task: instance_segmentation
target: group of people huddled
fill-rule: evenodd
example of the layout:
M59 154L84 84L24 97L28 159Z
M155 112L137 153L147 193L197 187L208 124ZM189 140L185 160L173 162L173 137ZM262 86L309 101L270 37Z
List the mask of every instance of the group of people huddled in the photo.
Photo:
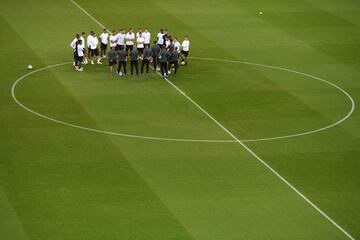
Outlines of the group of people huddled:
M105 28L98 39L95 32L91 31L87 38L85 44L85 33L77 34L75 38L70 45L74 51L74 58L73 65L75 70L80 71L84 71L82 66L89 63L94 64L94 60L98 64L102 64L102 60L107 57L107 49L109 44L110 48L108 53L110 73L113 73L113 66L117 65L117 69L116 73L120 76L127 76L127 61L130 60L130 67L131 77L134 73L134 69L137 76L141 76L145 73L148 77L150 64L153 63L152 67L155 72L160 71L163 78L167 78L173 69L175 76L179 67L179 60L181 65L187 65L187 60L190 44L188 36L185 36L181 44L176 37L172 37L166 29L160 29L156 39L151 46L151 34L146 27L144 30L140 28L136 34L134 33L131 27L127 33L121 28L118 33L112 31L110 35ZM141 67L139 72L139 61L141 61ZM100 41L100 54L98 47Z

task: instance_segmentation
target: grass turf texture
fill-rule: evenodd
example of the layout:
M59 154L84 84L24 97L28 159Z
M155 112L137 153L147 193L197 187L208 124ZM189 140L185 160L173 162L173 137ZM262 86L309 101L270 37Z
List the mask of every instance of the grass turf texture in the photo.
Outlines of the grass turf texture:
M194 143L162 142L124 138L89 132L60 125L38 117L20 108L11 98L10 89L15 80L27 72L26 65L31 63L35 69L71 60L71 50L68 45L76 32L93 30L100 31L99 26L69 1L14 1L2 3L0 24L2 53L0 76L1 115L0 204L0 236L5 239L299 239L348 239L344 235L265 168L237 143ZM137 14L144 6L144 0L125 3L81 0L77 2L108 28L148 26L154 36L163 25L180 37L187 33L191 36L191 56L242 60L284 67L324 78L342 87L359 102L360 60L356 54L360 39L359 18L360 6L357 1L270 1L185 1L186 11L179 10L179 6L167 1L146 1L150 11ZM153 73L149 79L118 79L108 74L106 66L86 66L83 73L74 72L69 64L31 75L17 86L17 97L26 105L37 111L60 120L98 129L142 135L177 138L231 139L229 136L169 85ZM350 108L349 101L338 91L315 80L285 72L232 63L212 62L192 59L190 65L180 69L177 79L170 79L239 138L257 138L291 134L315 129L333 123L346 114ZM273 141L247 143L251 148L355 238L360 238L359 160L360 114L356 108L354 114L342 124L326 131L303 137Z

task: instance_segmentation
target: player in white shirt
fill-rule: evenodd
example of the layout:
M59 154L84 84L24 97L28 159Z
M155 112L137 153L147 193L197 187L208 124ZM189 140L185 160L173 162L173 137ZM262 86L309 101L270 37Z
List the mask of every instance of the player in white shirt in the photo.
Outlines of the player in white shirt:
M76 66L75 70L79 71L83 71L82 64L84 56L85 46L80 38L75 44L75 49L77 57Z
M88 35L86 40L87 54L87 58L90 59L91 55L90 48L90 44L93 36L91 35L93 35L93 31L90 31L89 35Z
M101 60L101 57L99 55L98 44L99 42L97 36L96 38L96 33L93 32L92 38L90 38L90 44L88 41L88 44L90 48L91 53L90 54L91 60L91 64L94 64L93 57L94 59L94 55L95 56L97 60L97 64L102 64L100 60Z
M171 43L171 42L170 38L166 37L165 38L165 48L167 49Z
M137 34L136 32L136 37L137 39L140 35L141 34L143 33L142 28L139 28Z
M109 35L110 34L108 34L106 29L103 29L103 33L99 36L101 44L101 52L102 58L106 58L106 52L108 43Z
M175 49L177 49L177 50L180 54L181 50L181 46L180 42L179 42L177 37L174 37L173 41Z
M82 44L85 50L85 32L82 32L80 38L82 40ZM83 65L84 63L86 65L88 62L86 55L84 55Z
M115 50L117 43L118 39L117 41L117 36L115 32L115 29L114 31L113 29L112 34L109 38L110 44L110 49L114 49Z
M159 46L160 47L164 45L164 37L163 39L164 34L164 30L162 29L160 29L160 31L157 35L157 43Z
M115 50L119 51L120 50L124 49L125 43L125 38L126 36L125 31L124 29L120 29L118 34L116 35L117 37L117 44Z
M150 49L151 34L148 30L149 29L145 28L143 33L144 41L144 46L148 46Z
M73 40L70 44L70 46L73 50L73 64L74 68L76 67L77 59L76 45L79 39L80 39L80 35L78 34L76 34L75 38Z
M143 53L144 49L144 40L145 40L142 34L143 33L140 33L137 38L137 49L139 53L140 58L142 59L142 57L141 57Z
M126 52L128 55L128 52L133 50L135 35L132 28L130 28L128 33L125 35L126 47Z
M187 63L187 58L189 54L189 52L190 42L188 37L187 34L184 38L184 40L181 45L182 48L181 53L182 64L185 65L187 65L188 61Z

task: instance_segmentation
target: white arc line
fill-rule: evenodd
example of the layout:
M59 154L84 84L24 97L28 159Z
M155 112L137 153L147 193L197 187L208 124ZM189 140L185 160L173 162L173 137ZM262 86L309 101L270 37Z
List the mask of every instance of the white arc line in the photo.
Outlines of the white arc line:
M311 206L316 210L331 223L347 236L350 240L355 240L355 238L353 237L345 230L333 220L325 213L311 201L297 189L283 177L275 170L262 159L253 151L248 147L240 140L226 128L197 103L191 98L187 95L181 94L187 99L207 116L213 121L230 136L237 142L242 146L253 156L269 170L275 175L289 187L302 198ZM164 79L173 87L178 91L181 93L183 91L170 81L166 78ZM72 2L81 9L85 12L87 12L72 0L69 0ZM98 21L91 17L93 19L100 25L101 25ZM88 12L87 15L91 16ZM159 75L161 74L157 72Z

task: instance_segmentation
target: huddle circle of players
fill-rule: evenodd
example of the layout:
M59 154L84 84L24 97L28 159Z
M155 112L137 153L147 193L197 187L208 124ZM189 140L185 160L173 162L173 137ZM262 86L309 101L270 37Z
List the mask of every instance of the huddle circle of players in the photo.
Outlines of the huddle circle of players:
M82 65L86 65L90 61L92 65L96 59L97 64L102 64L102 59L107 58L107 48L109 43L110 49L108 55L110 72L113 73L113 66L117 64L117 74L120 76L126 76L127 72L127 60L130 60L131 77L135 69L137 77L144 75L144 69L146 66L146 75L148 78L150 63L153 63L154 72L160 71L163 78L168 77L173 68L175 77L180 61L181 65L187 65L187 59L189 52L190 43L187 34L184 39L181 45L177 37L173 37L168 33L166 29L161 29L157 36L157 40L153 41L152 47L150 44L151 38L151 34L146 27L143 32L141 28L135 35L131 27L126 34L124 29L120 29L118 33L113 30L110 36L105 28L98 39L95 32L91 31L87 37L85 45L85 33L77 34L75 38L70 45L74 51L74 58L73 65L75 70L79 71L83 71ZM141 71L139 75L139 59L141 62ZM100 54L98 47L100 39ZM136 39L136 48L134 47Z

